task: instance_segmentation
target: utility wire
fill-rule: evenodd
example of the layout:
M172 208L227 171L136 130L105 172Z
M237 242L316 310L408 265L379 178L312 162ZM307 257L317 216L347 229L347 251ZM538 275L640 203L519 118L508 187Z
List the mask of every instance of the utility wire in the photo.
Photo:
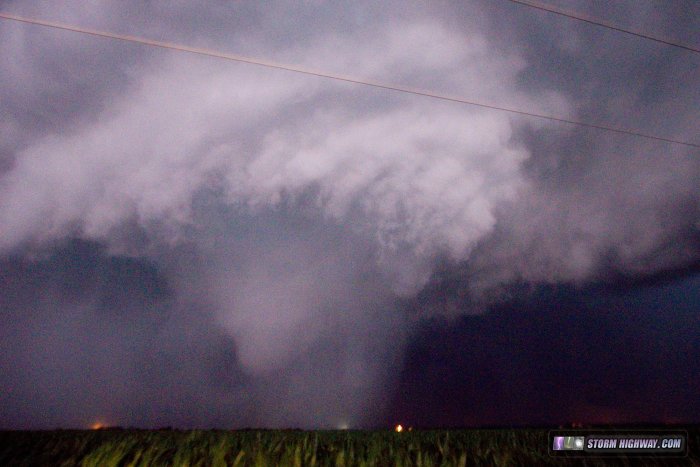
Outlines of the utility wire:
M700 54L700 48L698 47L654 36L644 33L623 28L608 21L580 14L532 0L507 0L513 3L552 13L576 20L599 26L638 37L650 40L667 45L680 48L692 52Z
M256 65L345 82L427 97L484 108L501 111L563 123L591 128L692 147L700 149L700 144L672 139L644 133L634 130L624 129L562 118L467 100L463 98L429 91L342 75L329 73L271 61L187 46L168 42L157 41L140 37L113 33L83 28L75 26L18 16L0 12L0 19L4 19L95 36L190 53Z

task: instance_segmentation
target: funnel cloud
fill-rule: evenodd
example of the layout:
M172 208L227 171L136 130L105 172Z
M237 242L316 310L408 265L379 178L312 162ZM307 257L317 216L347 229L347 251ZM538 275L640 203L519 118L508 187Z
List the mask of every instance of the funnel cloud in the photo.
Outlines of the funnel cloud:
M507 406L499 399L483 401L513 411L451 412L440 403L461 405L466 382L436 368L483 377L495 398L515 401L514 387L531 377L510 367L527 357L504 358L517 350L557 344L547 338L503 340L503 323L513 322L529 336L538 317L536 299L561 304L563 314L599 316L601 304L622 292L625 310L637 306L651 317L659 310L647 304L657 287L692 287L700 262L700 156L697 149L560 124L472 106L2 20L0 24L0 51L10 59L0 65L0 358L0 428L84 427L94 423L147 427L374 427L405 417L425 426L561 422L554 411L544 420L513 415L541 411L541 405ZM393 1L382 5L273 2L264 6L249 2L194 7L135 2L64 3L58 9L40 1L0 3L3 12L265 59L463 97L477 102L621 127L697 143L698 55L528 10L508 2L442 2L430 6ZM687 40L698 26L693 2L658 8L622 2L590 13ZM623 422L633 409L606 410L608 402L593 398L563 417L597 412ZM447 394L442 402L414 385L421 374ZM680 398L649 418L683 416ZM689 308L677 325L697 328L697 309ZM549 304L539 315L556 328L556 312ZM489 355L470 360L476 345ZM527 385L528 397L536 399L539 389ZM585 2L571 1L567 5L585 11ZM565 387L570 375L564 372L556 384ZM623 353L627 341L608 344Z

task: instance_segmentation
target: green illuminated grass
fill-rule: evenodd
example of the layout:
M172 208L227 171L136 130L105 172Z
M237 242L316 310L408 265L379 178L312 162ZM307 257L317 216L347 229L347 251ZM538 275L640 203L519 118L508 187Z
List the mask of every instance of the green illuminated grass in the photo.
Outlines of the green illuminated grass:
M186 466L436 466L495 465L582 465L549 457L547 449L547 430L473 430L393 432L389 431L334 431L254 430L231 431L125 430L80 431L65 430L24 432L0 432L0 465L17 466L163 466L167 465ZM697 465L700 459L692 457L688 459L645 459L641 465ZM602 459L596 460L586 459L586 465L630 465L629 460ZM700 433L694 431L690 433L690 443L700 441Z

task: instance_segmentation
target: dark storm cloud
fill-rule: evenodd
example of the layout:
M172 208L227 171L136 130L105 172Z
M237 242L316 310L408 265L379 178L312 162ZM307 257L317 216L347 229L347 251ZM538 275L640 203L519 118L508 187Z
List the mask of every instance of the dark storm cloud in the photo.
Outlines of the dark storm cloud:
M525 198L504 210L492 235L485 239L458 274L465 278L462 294L480 294L491 286L521 280L529 282L583 282L621 275L627 277L661 274L667 270L681 270L698 261L700 232L700 160L697 149L567 126L534 130L524 125L515 136L529 149L530 158L522 165L531 189ZM519 74L520 84L529 89L559 89L574 105L578 119L696 142L700 101L698 82L700 59L696 54L505 2L483 4L493 40L500 49L518 50L528 64ZM617 4L601 11L591 9L587 2L565 2L564 7L690 44L698 27L696 2L682 2L658 8L651 4ZM465 18L472 13L464 4L453 11Z
M152 426L156 425L222 423L234 415L221 394L230 394L247 381L236 364L235 345L212 325L210 312L190 303L177 303L157 266L145 260L110 256L96 243L72 241L55 247L47 257L32 260L13 257L2 260L0 281L0 307L3 316L2 339L2 424L3 428L82 427L93 421ZM192 414L189 408L198 403L212 412Z
M700 369L697 364L700 352L695 336L700 330L697 308L700 277L696 275L671 284L650 286L624 291L601 290L598 285L580 289L562 286L543 287L494 307L487 314L460 318L450 324L438 318L423 323L407 351L406 364L396 390L388 422L397 420L417 426L432 426L436 419L449 426L558 425L572 423L679 423L696 421L700 410L694 389L700 382Z
M83 425L99 415L116 424L199 426L370 426L388 406L404 347L415 318L481 312L539 284L633 284L693 269L699 259L700 159L695 149L553 124L262 69L3 21L0 26L3 61L0 83L0 168L0 251L3 255L3 386L10 387L2 419L7 426ZM461 2L406 6L404 1L373 6L356 4L212 2L206 7L156 2L81 3L1 2L3 11L123 34L130 34L430 89L490 103L696 141L700 102L696 55L501 2ZM622 1L592 14L690 42L697 27L696 3L675 3L662 8ZM512 316L494 313L453 332L476 346ZM487 357L476 365L489 386L515 398ZM539 312L533 309L521 323L526 341ZM459 423L460 413L436 416L434 423ZM479 338L480 320L496 323ZM468 357L436 355L435 364ZM587 12L587 2L568 2L566 6Z
M472 425L656 422L697 422L700 410L690 389L698 380L698 350L693 337L698 332L697 277L700 248L700 158L697 150L572 128L534 130L524 127L518 135L532 153L523 166L533 191L501 217L492 235L482 241L467 262L439 269L409 309L423 315L439 310L454 314L481 308L488 301L497 301L484 316L472 316L448 323L433 319L422 327L409 348L389 419L430 427L436 419L451 426ZM699 98L698 56L681 51L523 9L517 14L507 14L513 5L489 3L491 28L501 47L519 47L529 65L520 75L524 87L555 87L574 102L580 118L697 142ZM623 25L645 25L648 30L689 43L698 27L695 2L667 6L653 13L607 5L604 11L589 11ZM569 6L587 13L587 6L580 2ZM568 286L541 286L537 283L574 283Z

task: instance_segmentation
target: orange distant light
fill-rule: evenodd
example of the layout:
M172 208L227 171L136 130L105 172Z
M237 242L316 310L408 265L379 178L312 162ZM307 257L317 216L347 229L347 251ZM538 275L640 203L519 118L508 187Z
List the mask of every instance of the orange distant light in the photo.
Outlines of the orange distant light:
M403 429L402 424L401 426L400 424L396 426L395 429L396 432L399 433L403 431Z
M91 429L96 430L98 430L104 428L104 426L102 423L96 422L91 425Z

